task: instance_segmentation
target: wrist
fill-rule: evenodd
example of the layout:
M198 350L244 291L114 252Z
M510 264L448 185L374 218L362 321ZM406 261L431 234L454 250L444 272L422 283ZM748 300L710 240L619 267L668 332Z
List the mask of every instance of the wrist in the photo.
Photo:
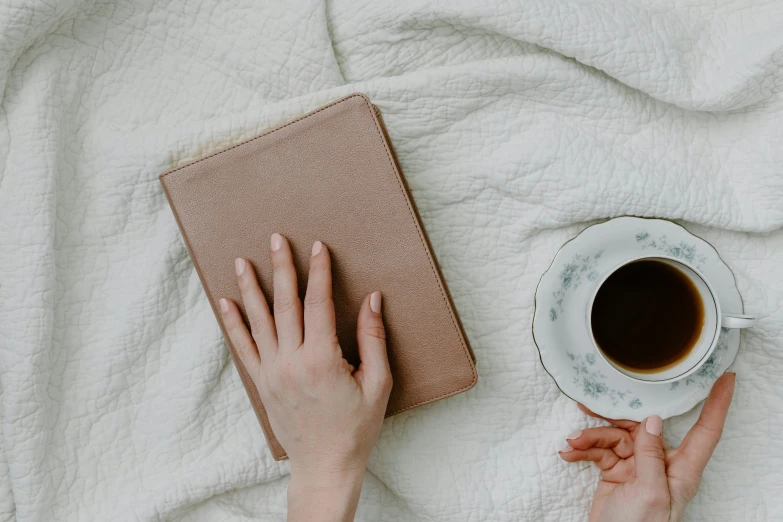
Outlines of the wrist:
M318 520L333 522L352 521L357 507L365 470L364 466L338 467L299 467L292 463L291 470L291 478L288 489L288 522Z
M345 487L357 482L361 483L366 469L366 460L343 455L319 454L320 455L311 454L304 458L291 459L291 471L292 481L317 489L341 487Z
M341 489L349 489L357 485L361 485L365 471L364 466L348 469L322 469L310 467L306 468L299 468L293 465L291 467L291 484L301 488L305 488L311 491L331 491Z

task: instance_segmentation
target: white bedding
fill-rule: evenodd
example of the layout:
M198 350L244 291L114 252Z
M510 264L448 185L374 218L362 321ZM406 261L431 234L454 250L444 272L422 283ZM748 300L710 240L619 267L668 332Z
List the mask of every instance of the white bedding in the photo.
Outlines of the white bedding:
M480 376L478 387L462 395L387 420L370 463L357 519L365 521L584 521L597 475L592 468L563 464L556 455L565 434L589 423L542 369L531 334L534 286L561 244L592 220L625 214L674 218L715 245L733 269L748 312L765 316L758 329L744 333L737 363L738 388L724 436L687 515L693 521L783 520L783 380L783 254L783 4L732 0L563 0L396 2L141 0L135 2L2 0L0 13L0 521L101 520L283 520L288 465L272 461L157 179L159 173L353 91L366 92L380 108L475 352ZM675 444L696 418L694 412L665 424L669 441Z

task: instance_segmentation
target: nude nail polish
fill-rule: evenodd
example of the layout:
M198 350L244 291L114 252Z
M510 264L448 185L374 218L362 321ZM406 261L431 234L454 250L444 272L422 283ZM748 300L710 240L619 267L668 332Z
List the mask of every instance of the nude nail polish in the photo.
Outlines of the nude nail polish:
M382 302L382 296L381 292L377 291L372 293L370 297L370 307L373 312L377 314L381 312Z
M223 298L219 299L219 304L221 312L225 314L226 313L228 312L229 308L227 300Z
M566 447L560 450L559 449L559 453L567 453L573 451L573 448L570 446L566 446Z
M573 433L566 437L566 440L572 440L576 439L580 437L582 433L582 431L581 430Z
M272 251L277 251L281 248L282 244L282 237L281 235L277 233L273 233L271 237L271 247Z
M660 436L662 432L662 418L656 415L653 415L646 420L645 427L646 431L650 434L656 436Z
M241 258L237 258L236 260L235 258L235 268L236 274L237 276L241 276L245 269L246 264L245 260Z
M318 241L317 241L313 244L312 249L312 256L314 256L321 252L323 246L322 242Z

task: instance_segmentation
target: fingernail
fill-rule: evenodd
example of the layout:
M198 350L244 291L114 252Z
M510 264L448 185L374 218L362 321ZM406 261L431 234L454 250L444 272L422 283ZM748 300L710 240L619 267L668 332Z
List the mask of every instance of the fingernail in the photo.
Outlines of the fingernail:
M272 251L277 251L281 248L282 244L282 237L281 235L277 233L273 233L271 237L271 247Z
M236 275L239 276L244 272L246 264L245 260L241 258L237 258L236 260L235 258L235 267Z
M645 424L645 428L648 433L655 436L660 436L662 432L662 420L658 415L654 415L650 417L649 416Z
M582 433L581 429L580 431L577 431L566 437L566 440L572 440L576 439L580 437Z
M381 313L382 300L382 296L381 292L377 291L372 293L370 297L370 307L373 312L377 314Z
M323 244L319 241L317 241L313 244L312 249L312 256L314 256L318 254L322 249Z
M567 453L573 451L573 448L570 446L566 446L566 447L560 450L559 449L559 453Z
M222 313L227 313L229 309L228 303L226 299L222 298L219 301L220 308Z

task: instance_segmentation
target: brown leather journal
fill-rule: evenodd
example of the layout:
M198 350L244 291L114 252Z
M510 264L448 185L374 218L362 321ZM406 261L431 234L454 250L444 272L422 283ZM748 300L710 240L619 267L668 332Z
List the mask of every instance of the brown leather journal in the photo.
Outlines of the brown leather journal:
M270 234L277 231L287 237L292 247L302 296L306 288L309 255L314 241L321 240L329 247L333 266L333 289L339 341L346 359L357 366L356 321L363 298L375 290L383 291L389 358L394 382L387 410L388 416L468 390L478 381L473 356L377 110L363 94L352 94L259 136L159 176L214 313L223 328L218 302L221 297L233 299L244 313L234 275L234 259L241 256L252 262L270 304L272 296L271 263L268 248ZM229 348L276 461L287 456L271 430L261 399L230 341Z

